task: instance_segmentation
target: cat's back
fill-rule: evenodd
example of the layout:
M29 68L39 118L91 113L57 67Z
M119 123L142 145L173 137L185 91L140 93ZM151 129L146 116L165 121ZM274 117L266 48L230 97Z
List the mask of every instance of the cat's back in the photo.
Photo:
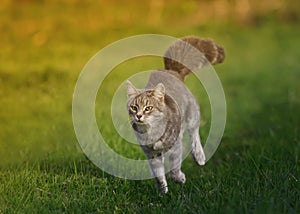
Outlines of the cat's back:
M145 88L146 89L152 89L159 83L165 84L164 85L166 90L166 94L167 94L173 98L179 106L183 114L187 110L185 109L192 106L190 105L197 105L194 97L185 85L183 81L179 79L175 76L167 72L158 70L151 73L149 81Z

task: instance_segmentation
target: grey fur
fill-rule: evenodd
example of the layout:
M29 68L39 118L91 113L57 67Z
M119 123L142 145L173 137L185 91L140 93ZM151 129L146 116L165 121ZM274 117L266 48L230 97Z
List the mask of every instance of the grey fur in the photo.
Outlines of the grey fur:
M195 161L200 165L205 165L205 156L202 148L198 131L200 122L200 114L198 105L194 97L181 80L166 72L160 71L156 71L151 74L150 79L144 90L135 89L133 85L128 80L127 84L128 98L128 107L137 139L141 146L147 158L153 175L156 179L160 192L165 193L168 191L164 167L164 154L169 152L170 168L170 178L180 183L185 183L185 174L181 171L182 153L182 137L185 130L187 130L189 134L193 156ZM154 116L150 117L143 115L144 119L142 122L138 122L135 114L130 113L130 106L138 104L140 108L146 108L147 98L149 104L157 107L157 112L152 112ZM151 97L155 95L155 88L163 86L165 93L162 100ZM130 92L135 91L137 92L134 94Z
M141 146L148 160L152 174L156 179L160 193L165 194L168 190L165 174L164 163L164 156L169 157L170 178L179 183L185 183L185 174L181 171L182 155L182 141L183 133L187 130L190 139L192 156L198 165L205 165L205 155L201 143L199 134L200 116L199 107L194 97L184 84L185 77L194 69L200 69L209 62L215 64L223 62L225 55L224 47L217 45L212 39L203 39L193 36L188 36L176 42L168 48L164 56L165 70L152 72L148 83L144 89L136 89L128 80L127 87L128 102L127 106L132 122L132 126L135 132L137 139ZM202 52L199 55L198 51Z

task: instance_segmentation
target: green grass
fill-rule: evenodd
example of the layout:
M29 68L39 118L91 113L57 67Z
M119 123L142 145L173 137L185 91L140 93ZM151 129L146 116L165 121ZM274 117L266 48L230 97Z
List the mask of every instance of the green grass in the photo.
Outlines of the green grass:
M168 212L183 213L300 213L300 207L300 97L300 65L299 61L300 51L299 35L300 31L296 25L285 25L278 23L266 23L256 27L240 27L233 25L190 25L169 27L168 22L172 23L172 16L166 16L161 24L157 26L143 24L141 20L137 21L108 18L113 9L109 9L103 16L107 18L105 24L94 21L103 17L97 13L97 8L90 4L61 5L49 4L47 8L41 2L7 9L1 7L0 90L0 213L46 213L50 212L81 213L127 213L131 212L162 213ZM163 197L158 194L153 180L135 181L121 179L105 173L92 164L82 152L76 139L72 124L72 95L78 75L85 64L93 54L111 42L137 33L158 33L179 36L190 34L213 38L225 46L227 55L226 61L216 69L223 84L227 102L227 120L226 129L220 147L210 161L203 167L197 167L189 156L184 162L183 169L187 177L186 185L178 185L169 180L169 193ZM123 69L133 73L140 70L153 69L162 65L160 59L149 57L126 62L118 67L112 72L103 88L107 95L97 98L97 122L103 124L99 129L117 152L132 157L140 157L142 153L136 149L131 151L126 142L122 141L112 127L109 116L109 98L113 93L113 89L126 77L117 72ZM209 128L210 110L208 100L203 89L199 89L195 78L191 77L186 82L200 102L205 123L200 132L204 140L207 136ZM135 16L142 17L144 9L140 9ZM90 14L86 18L77 14Z

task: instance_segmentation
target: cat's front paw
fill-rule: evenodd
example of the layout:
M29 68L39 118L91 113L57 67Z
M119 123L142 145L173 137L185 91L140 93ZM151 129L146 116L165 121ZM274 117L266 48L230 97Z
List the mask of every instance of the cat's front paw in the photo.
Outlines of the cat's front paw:
M176 172L177 173L173 172L170 172L170 178L176 182L179 183L184 184L186 182L186 178L184 173L180 171Z
M166 194L168 191L167 183L164 177L164 180L157 181L157 186L160 193L161 194Z
M159 187L159 190L160 194L166 194L168 191L168 187L166 186L163 186Z

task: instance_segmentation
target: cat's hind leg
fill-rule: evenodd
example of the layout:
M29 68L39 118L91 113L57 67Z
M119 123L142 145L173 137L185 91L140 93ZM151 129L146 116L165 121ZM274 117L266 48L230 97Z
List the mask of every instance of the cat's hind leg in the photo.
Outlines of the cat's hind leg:
M204 165L205 163L205 155L202 147L200 138L199 134L200 118L200 110L198 105L195 99L192 99L190 103L189 107L187 110L186 121L187 125L187 129L189 136L191 146L191 150L192 156L195 162L199 165Z
M199 165L204 165L205 163L205 156L201 142L199 134L199 126L188 129L189 136L191 144L191 150L192 156L195 162Z

